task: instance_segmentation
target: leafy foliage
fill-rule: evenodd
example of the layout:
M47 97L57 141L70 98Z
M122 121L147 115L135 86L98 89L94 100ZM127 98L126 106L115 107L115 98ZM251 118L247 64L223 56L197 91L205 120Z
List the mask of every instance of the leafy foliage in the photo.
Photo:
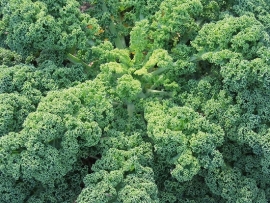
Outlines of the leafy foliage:
M265 203L270 201L270 82L270 71L269 2L262 0L223 1L219 0L138 0L134 1L126 0L62 0L58 1L44 0L39 1L33 0L12 1L0 0L0 127L0 202L6 203L67 202L86 203L90 202L105 203L165 203L258 202Z

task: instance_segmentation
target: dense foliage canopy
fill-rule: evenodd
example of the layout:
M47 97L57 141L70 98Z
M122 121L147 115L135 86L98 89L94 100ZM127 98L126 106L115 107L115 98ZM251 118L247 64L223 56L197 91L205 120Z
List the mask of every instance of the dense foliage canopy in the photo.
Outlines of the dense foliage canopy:
M270 0L66 0L0 0L0 203L198 203L268 203L270 199Z

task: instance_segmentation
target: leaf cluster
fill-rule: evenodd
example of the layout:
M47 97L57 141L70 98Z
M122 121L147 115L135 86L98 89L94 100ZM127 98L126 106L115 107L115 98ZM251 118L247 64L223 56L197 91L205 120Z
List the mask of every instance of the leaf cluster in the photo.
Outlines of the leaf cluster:
M267 1L261 0L222 1L218 0L138 0L134 1L126 0L62 0L58 1L44 0L22 0L19 5L17 1L0 0L0 203L68 202L87 203L91 202L104 203L181 203L270 202L270 104L270 62L269 11Z

